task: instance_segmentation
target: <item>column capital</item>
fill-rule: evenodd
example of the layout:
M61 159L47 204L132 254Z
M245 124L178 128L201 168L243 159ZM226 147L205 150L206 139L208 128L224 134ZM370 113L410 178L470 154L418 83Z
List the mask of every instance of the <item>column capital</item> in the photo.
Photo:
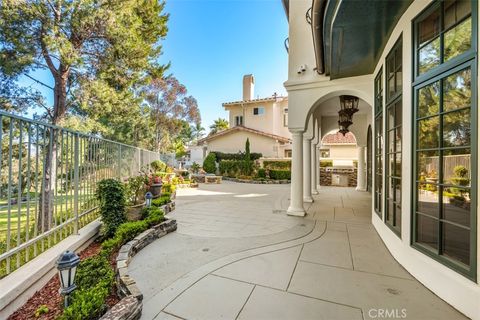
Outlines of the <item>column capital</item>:
M304 128L289 128L288 130L293 134L291 135L296 135L303 134L305 132Z

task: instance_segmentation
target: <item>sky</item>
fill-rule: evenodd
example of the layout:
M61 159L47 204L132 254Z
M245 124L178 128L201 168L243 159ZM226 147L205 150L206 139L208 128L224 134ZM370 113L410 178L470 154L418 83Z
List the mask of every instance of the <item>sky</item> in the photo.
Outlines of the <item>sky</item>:
M201 114L203 126L207 129L219 117L228 119L228 113L224 111L221 103L242 100L242 80L244 74L255 74L255 97L268 97L274 94L287 95L282 83L287 80L288 56L283 43L288 36L288 23L280 0L167 0L165 10L169 15L167 36L162 42L163 55L159 59L161 63L172 63L166 75L173 74L187 89L189 94L197 99ZM23 77L20 84L38 88L46 97L48 102L53 104L53 94L50 90L36 84L30 79ZM52 86L54 81L48 71L36 71L33 76Z
M284 46L285 39L288 35L288 23L280 0L169 0L166 4L166 10L170 15L167 38L163 43L163 51L162 62L171 62L170 72L187 87L188 92L198 100L204 127L208 128L215 118L222 117L228 119L228 115L221 106L223 102L237 101L242 99L242 79L245 74L255 74L255 97L270 97L275 91L279 94L286 94L283 84L287 79L288 56Z

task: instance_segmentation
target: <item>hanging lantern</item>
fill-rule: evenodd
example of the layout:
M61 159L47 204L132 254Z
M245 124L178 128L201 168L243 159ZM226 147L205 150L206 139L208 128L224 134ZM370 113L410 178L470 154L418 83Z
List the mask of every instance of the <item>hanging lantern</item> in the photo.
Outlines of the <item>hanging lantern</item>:
M343 111L347 113L351 116L355 113L359 111L358 106L359 102L359 98L355 96L347 95L341 95L340 98L339 96L340 100L341 111Z
M342 127L346 129L353 123L351 117L351 115L347 112L343 110L338 111L339 117L338 123L339 127Z

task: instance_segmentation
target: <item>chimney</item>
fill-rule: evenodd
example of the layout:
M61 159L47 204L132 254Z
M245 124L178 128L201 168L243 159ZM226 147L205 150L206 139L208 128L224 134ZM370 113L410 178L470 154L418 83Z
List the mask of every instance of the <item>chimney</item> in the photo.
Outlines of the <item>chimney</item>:
M245 101L254 99L254 78L252 74L248 74L250 75L244 75L243 80L243 100Z

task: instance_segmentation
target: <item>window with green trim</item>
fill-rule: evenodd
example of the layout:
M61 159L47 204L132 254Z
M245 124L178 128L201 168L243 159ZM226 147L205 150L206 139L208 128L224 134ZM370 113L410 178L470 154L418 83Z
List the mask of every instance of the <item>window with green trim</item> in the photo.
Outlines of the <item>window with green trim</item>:
M476 96L476 69L475 56L462 54L472 48L472 36L476 23L471 14L472 8L477 4L469 1L443 1L435 3L413 22L419 33L414 46L419 54L425 46L424 39L428 25L437 36L432 41L439 41L438 58L433 59L436 55L430 55L432 59L428 64L419 61L419 71L427 74L414 85L414 173L413 200L414 204L413 231L413 246L455 270L473 279L475 278L476 248L476 157L476 114L475 101L471 98ZM438 24L432 23L437 18Z
M416 72L417 76L424 74L442 64L462 55L472 49L472 2L468 0L447 0L445 1L438 1L426 10L418 20L416 24L416 31L417 43L416 50L417 68Z
M382 218L382 208L383 186L383 112L383 85L382 68L376 76L374 84L375 96L375 117L374 150L374 161L375 165L374 178L374 208L376 213Z
M386 88L387 92L386 107L386 144L385 148L386 158L386 170L385 175L386 179L385 210L385 223L399 236L401 236L401 219L402 215L401 207L402 191L401 187L402 175L402 80L402 37L400 37L386 58Z

